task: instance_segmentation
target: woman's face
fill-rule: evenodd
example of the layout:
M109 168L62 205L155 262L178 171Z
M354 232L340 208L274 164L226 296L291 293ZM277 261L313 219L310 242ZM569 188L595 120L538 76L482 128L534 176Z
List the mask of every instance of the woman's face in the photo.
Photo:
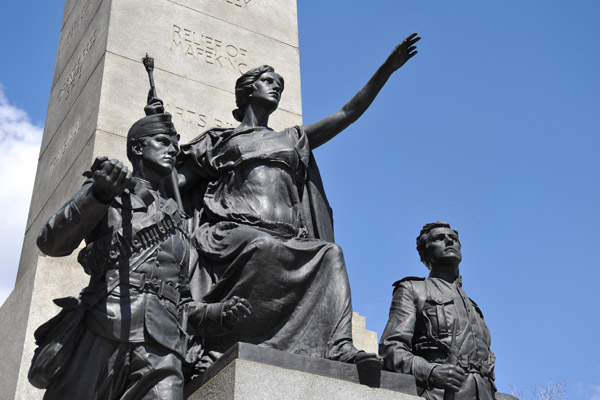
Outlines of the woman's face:
M273 72L264 72L253 84L255 89L251 94L249 101L255 104L260 104L267 108L272 108L274 111L277 107L281 98L282 88L281 82L279 76Z

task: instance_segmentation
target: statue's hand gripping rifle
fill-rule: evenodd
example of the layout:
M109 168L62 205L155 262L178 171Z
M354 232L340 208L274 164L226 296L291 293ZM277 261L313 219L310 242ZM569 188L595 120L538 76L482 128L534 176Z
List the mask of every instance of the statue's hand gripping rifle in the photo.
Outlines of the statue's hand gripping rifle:
M451 341L449 349L448 356L446 363L456 367L459 363L459 358L460 349L466 337L466 334L463 338L459 344L457 341L457 320L453 320ZM443 400L455 400L455 392L449 389L445 389Z
M154 59L147 54L142 60L143 63L148 75L150 86L145 111L147 115L153 114L164 113L163 102L158 98L153 75L154 67ZM184 209L178 185L178 174L176 168L172 168L170 179L168 181L170 188L169 188L182 213Z

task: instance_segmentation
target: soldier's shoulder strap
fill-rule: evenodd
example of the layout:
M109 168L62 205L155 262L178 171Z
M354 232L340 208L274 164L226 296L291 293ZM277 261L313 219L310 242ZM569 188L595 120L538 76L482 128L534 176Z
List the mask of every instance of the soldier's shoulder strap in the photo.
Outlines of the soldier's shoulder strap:
M398 289L401 283L409 281L412 282L413 293L416 309L418 314L420 314L423 308L426 298L427 294L425 282L426 278L420 277L409 276L397 281L393 284L394 288L394 292Z
M427 278L422 277L408 276L409 277L405 277L393 283L393 286L397 287L401 284L400 283L407 281L423 281Z

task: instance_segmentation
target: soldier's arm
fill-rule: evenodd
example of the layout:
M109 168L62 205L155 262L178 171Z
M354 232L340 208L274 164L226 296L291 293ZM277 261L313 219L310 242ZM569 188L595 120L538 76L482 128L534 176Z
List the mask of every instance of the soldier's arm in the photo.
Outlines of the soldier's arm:
M47 255L57 257L69 255L78 247L81 242L97 225L107 213L111 202L115 196L122 193L131 182L131 174L128 169L115 159L103 163L93 172L89 174L90 178L86 181L80 191L73 196L61 209L46 222L37 238L37 245L42 252Z
M188 334L199 336L216 336L224 334L230 331L231 327L246 318L251 314L251 307L249 303L246 299L233 296L232 298L223 303L213 303L191 302L184 305L184 320L188 322L183 327Z
M412 345L417 319L417 308L415 302L417 296L415 292L411 281L404 281L399 283L393 297L388 323L381 337L379 351L384 358L384 364L386 369L397 372L413 375L418 382L423 386L427 386L431 372L436 365L413 353L414 350Z

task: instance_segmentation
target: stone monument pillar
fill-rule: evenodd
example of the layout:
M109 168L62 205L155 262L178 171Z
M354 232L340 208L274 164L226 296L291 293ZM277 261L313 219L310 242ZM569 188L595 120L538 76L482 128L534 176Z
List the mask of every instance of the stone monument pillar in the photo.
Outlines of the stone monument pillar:
M81 173L89 167L96 156L105 155L126 161L125 138L129 127L142 116L149 84L141 59L148 52L155 60L155 78L158 95L164 100L184 143L210 127L234 126L231 110L235 108L234 85L240 74L257 65L270 64L286 78L286 89L278 111L272 118L273 127L278 129L302 123L296 0L66 0L58 52L35 183L15 289L0 310L0 332L3 361L0 365L0 385L3 399L38 399L43 392L30 386L26 376L34 347L33 331L58 311L52 302L53 298L77 294L88 280L73 256L57 259L42 256L34 243L42 225L84 182Z

